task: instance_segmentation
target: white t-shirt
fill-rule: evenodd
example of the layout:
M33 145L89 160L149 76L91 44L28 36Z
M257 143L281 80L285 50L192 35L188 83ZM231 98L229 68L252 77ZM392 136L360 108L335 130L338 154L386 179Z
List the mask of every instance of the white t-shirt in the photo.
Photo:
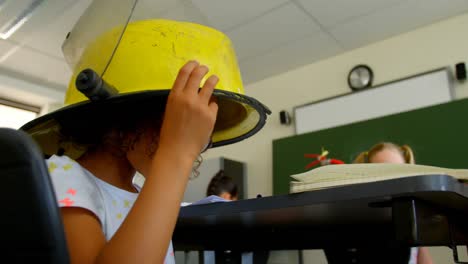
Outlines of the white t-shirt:
M66 156L58 156L54 155L46 161L53 184L57 200L60 207L80 207L88 210L95 214L101 223L102 229L107 241L111 239L124 220L136 199L139 194L126 191L118 188L106 182L99 179L72 159ZM171 242L165 260L166 264L175 264L174 253Z

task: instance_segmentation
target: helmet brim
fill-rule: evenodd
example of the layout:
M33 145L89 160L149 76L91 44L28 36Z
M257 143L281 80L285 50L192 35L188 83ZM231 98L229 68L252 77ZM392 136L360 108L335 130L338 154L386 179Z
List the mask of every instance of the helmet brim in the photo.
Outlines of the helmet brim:
M88 132L94 128L88 126L96 122L104 121L110 115L123 109L127 112L124 118L141 114L137 106L146 103L157 102L165 104L165 100L169 94L170 90L153 90L149 91L145 91L116 95L100 101L86 101L67 106L38 118L29 122L20 128L31 135L39 145L46 156L57 154L60 149L64 149L71 148L69 141L64 147L63 136L61 133L61 126L65 120L78 123L73 127L81 127ZM212 138L212 147L218 147L238 142L250 137L257 133L265 124L267 117L271 112L267 107L255 99L248 96L222 90L214 89L213 96L217 99L218 107L218 115ZM76 152L76 150L65 150L65 154L73 156L72 152Z

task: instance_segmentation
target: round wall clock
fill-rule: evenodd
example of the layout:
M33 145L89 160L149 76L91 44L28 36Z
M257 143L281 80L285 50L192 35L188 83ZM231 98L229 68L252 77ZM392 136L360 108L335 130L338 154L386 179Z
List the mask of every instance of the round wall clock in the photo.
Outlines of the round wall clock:
M348 78L348 84L350 88L354 91L355 91L371 87L373 79L373 72L369 66L365 65L358 65L354 67L353 67L349 73Z

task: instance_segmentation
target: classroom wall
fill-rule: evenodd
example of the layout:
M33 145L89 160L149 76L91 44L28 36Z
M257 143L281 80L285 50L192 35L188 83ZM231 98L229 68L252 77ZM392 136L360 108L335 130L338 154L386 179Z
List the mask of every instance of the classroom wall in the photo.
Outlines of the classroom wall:
M365 63L372 67L375 77L375 85L445 66L450 66L454 71L454 64L468 61L468 13L460 16L449 19L370 45L278 75L247 86L246 93L258 99L268 106L273 112L264 129L253 137L234 145L213 149L206 153L204 157L213 157L222 156L247 163L248 197L254 197L259 193L265 195L272 195L272 140L293 135L294 131L294 125L288 126L281 125L279 121L279 111L286 110L292 113L295 106L308 103L317 100L350 92L347 83L347 74L354 65ZM447 247L431 250L435 263L453 263ZM304 257L305 263L325 263L322 251L308 251ZM455 94L456 99L468 97L468 81L463 83L454 82ZM270 259L270 263L287 263L286 259L295 257L295 255L273 254ZM346 109L337 109L337 111L349 111Z
M248 170L249 197L254 197L258 192L269 196L272 192L272 139L294 135L294 125L288 126L281 125L279 121L279 111L286 110L292 113L295 106L308 103L317 100L350 92L347 83L347 75L350 69L357 64L364 63L372 67L375 77L375 85L445 66L450 66L453 71L455 63L468 61L468 37L465 33L468 27L468 13L463 15L447 20L370 45L312 64L246 86L246 94L255 97L268 106L274 112L268 119L266 126L258 134L241 142L228 146L210 150L203 156L208 157L221 156L247 162ZM455 98L461 98L468 97L468 82L454 82ZM349 111L346 109L337 109L337 111Z

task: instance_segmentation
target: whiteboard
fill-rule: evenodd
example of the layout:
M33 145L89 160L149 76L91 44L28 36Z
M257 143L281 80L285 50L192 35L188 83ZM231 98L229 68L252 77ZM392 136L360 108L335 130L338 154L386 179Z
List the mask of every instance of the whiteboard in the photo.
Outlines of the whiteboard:
M301 134L366 120L384 116L408 111L443 103L449 102L453 100L453 95L452 82L450 77L448 68L442 68L396 81L387 83L364 90L335 97L300 106L294 108L294 115L296 134Z

